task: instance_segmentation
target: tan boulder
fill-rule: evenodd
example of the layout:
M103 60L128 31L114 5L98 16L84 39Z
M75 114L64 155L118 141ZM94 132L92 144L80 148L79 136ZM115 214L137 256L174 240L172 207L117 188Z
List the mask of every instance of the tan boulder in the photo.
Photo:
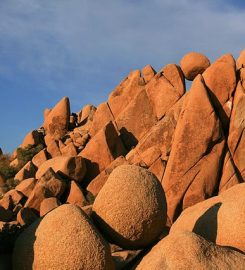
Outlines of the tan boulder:
M79 269L88 270L94 269L99 270L113 270L114 267L108 244L106 243L83 211L77 207L72 205L62 205L49 213L29 226L25 231L20 234L15 243L12 262L13 262L13 270L18 270L31 269L36 270L59 269L63 270L64 269L75 270Z
M180 231L192 231L213 242L219 245L232 247L245 252L245 183L244 183L233 186L218 196L214 197L190 207L183 212L173 225L170 232L172 235Z
M122 156L121 156L112 161L111 164L96 177L90 182L86 189L94 196L98 196L97 195L106 182L109 176L114 169L119 166L129 164L129 162Z
M61 149L61 154L64 156L76 156L77 154L77 150L73 143L74 142L71 142L65 146Z
M48 135L46 135L45 138L45 140L47 147L46 149L50 157L51 156L53 158L60 156L61 156L61 152L58 145L58 142L52 139L49 138L52 138ZM47 139L48 138L50 139Z
M231 117L229 130L228 143L229 150L234 161L235 166L243 179L245 179L245 137L244 133L245 123L245 113L244 109L245 103L245 89L242 87L241 82L238 82L234 98L234 103Z
M106 103L101 103L97 108L96 112L94 114L92 123L89 132L92 137L100 130L105 127L108 122L113 121L114 121L114 118L108 105L108 103L104 102Z
M87 205L87 201L85 196L84 195L82 190L79 186L75 181L71 181L69 194L67 199L67 203L73 204L79 206L79 207L83 207L83 206Z
M136 147L127 154L126 159L132 164L144 164L149 168L161 155L163 160L167 160L169 154L171 150L172 142L173 137L176 126L186 95L184 95L167 113L167 114L150 129L139 142Z
M20 192L27 197L29 197L31 193L34 188L37 181L35 178L29 178L27 179L26 179L22 181L21 182L21 183L16 186L15 189L16 190Z
M245 68L245 48L240 54L236 62L236 69L239 70L243 68Z
M167 161L162 159L163 158L159 158L149 167L149 171L153 173L156 176L160 183L162 183L162 181L166 167Z
M151 65L149 65L145 66L142 70L142 73L145 83L147 83L155 76L156 72Z
M78 117L78 124L83 125L87 123L87 122L92 120L93 118L93 116L96 110L96 107L92 106L94 105L88 104L84 106L81 111L77 113Z
M127 106L139 93L144 88L144 84L143 80L145 80L141 77L141 73L140 70L135 70L130 73L112 92L109 97L108 102L108 104L112 113L114 117L115 118L119 117L118 116Z
M59 139L67 133L69 124L70 116L70 105L68 97L64 97L61 101L59 101L56 105L48 114L45 118L44 125L43 125L46 131L53 139L57 140Z
M42 150L35 155L32 159L32 162L37 168L48 159L48 155L46 149L44 149Z
M56 197L49 197L51 198L47 198L42 201L40 207L40 217L43 217L44 216L49 212L53 210L62 204L60 202Z
M223 164L222 173L221 178L219 184L219 190L218 192L219 194L223 192L233 186L242 182L243 182L243 179L242 179L240 174L235 165L229 149L227 149L226 152Z
M21 226L28 225L29 225L35 221L38 217L38 215L30 208L21 208L17 215L17 221Z
M40 143L41 143L41 136L37 130L32 130L34 131L29 132L24 139L21 145L21 148L24 148L30 145L36 145Z
M218 184L220 168L220 159L222 156L224 145L224 139L220 121L217 116L211 103L201 75L198 75L195 79L189 92L188 96L185 100L176 128L173 141L172 148L164 175L162 182L166 196L168 208L168 217L171 223L175 220L184 208L188 207L213 195L214 191Z
M183 94L184 85L180 74L178 70L177 66L168 65L164 68L165 72L162 71L155 75L155 77L147 84L146 88L146 92L149 99L153 106L156 116L158 120L162 118L176 102L180 99ZM169 78L165 77L165 73L168 77ZM182 82L182 87L180 86ZM173 73L175 76L174 78Z
M36 169L32 162L30 161L15 175L14 179L19 181L23 181L25 179L31 178L35 176L36 170Z
M203 77L211 99L215 109L222 122L225 131L228 129L232 106L233 98L233 93L235 89L236 85L236 72L235 67L231 63L235 59L229 54L221 57L217 60L203 73Z
M225 270L235 269L240 270L244 269L245 265L245 256L238 252L227 247L222 247L209 242L203 238L191 232L180 232L182 233L172 234L161 240L158 244L154 246L148 254L144 257L136 268L136 270L149 270L147 269L156 270L163 269L174 270L179 269L183 270L194 269L204 270L208 269Z
M72 180L73 179L76 181L81 182L83 179L85 175L86 171L86 165L84 159L80 156L59 156L61 157L56 157L48 160L41 165L38 169L36 173L36 178L38 179L46 172L48 168L51 168L56 172L61 174L65 177Z
M93 205L93 216L101 229L109 238L112 242L127 249L136 249L145 247L152 243L157 239L164 229L166 220L166 204L164 192L162 189L161 185L155 176L147 170L135 165L122 165L113 170L105 184L97 196Z
M24 194L21 194L23 193L15 189L12 189L5 193L3 198L8 197L8 196L11 197L11 200L14 205L16 205L20 203L22 203L23 197L24 199Z
M210 65L210 62L208 58L204 55L200 53L195 52L191 52L187 54L181 59L180 64L182 70L184 74L185 78L192 81L198 74L202 74Z
M157 119L152 106L144 88L128 105L118 116L116 119L116 123L117 127L120 132L122 140L127 149L129 150L138 143L138 142L146 133L157 121Z
M80 152L78 156L81 156L86 159L87 172L85 177L87 181L89 181L96 177L99 173L103 171L113 160L120 156L125 154L126 151L122 142L112 122L110 122L101 130L89 141L84 149Z
M180 96L184 95L185 91L185 80L184 75L181 69L178 65L173 64L169 64L164 67L163 67L161 71L166 79L169 81L174 88L179 94Z
M39 212L41 203L45 198L54 197L60 198L60 197L64 192L66 188L66 184L64 180L63 180L54 172L52 168L48 168L45 172L39 179L25 204L25 207L34 209Z

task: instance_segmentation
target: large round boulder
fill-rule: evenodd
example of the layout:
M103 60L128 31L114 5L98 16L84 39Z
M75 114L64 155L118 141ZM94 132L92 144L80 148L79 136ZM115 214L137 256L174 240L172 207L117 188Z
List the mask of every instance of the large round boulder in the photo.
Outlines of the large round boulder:
M185 270L192 269L198 269L202 270L209 269L223 270L236 269L242 270L245 266L245 256L242 254L229 248L216 245L207 241L203 238L191 232L183 232L175 234L171 234L162 240L156 245L152 249L141 261L136 268L136 270L147 270L149 269L154 270L165 269L172 270L181 269Z
M242 251L245 252L245 183L238 184L225 191L218 196L213 197L197 204L184 210L180 216L175 222L171 228L170 233L176 233L180 231L191 231L219 245L225 246L229 246Z
M49 169L47 168L52 168L56 173L58 172L62 174L66 177L71 180L76 180L74 181L80 182L82 181L86 173L86 166L84 158L80 156L60 156L53 158L46 161L39 167L37 172L36 173L36 178L38 179Z
M135 249L142 248L154 242L163 231L166 223L166 204L165 195L161 185L157 178L152 173L145 169L134 165L122 165L113 170L104 186L96 197L93 207L93 216L98 225L111 241L127 249Z
M185 78L192 81L198 74L202 74L210 65L210 62L208 58L204 55L200 53L195 52L191 52L187 54L181 59L180 64L182 70L184 74Z
M42 219L38 220L29 226L17 239L14 247L13 256L13 270L45 270L49 269L70 270L89 270L93 269L104 270L112 270L114 268L108 244L102 238L84 212L74 205L62 205L49 213Z

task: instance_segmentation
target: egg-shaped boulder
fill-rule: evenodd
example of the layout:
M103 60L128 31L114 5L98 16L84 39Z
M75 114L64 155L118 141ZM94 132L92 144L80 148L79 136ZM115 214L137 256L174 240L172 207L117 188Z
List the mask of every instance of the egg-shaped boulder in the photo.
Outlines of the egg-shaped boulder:
M145 247L155 241L163 231L166 223L166 201L164 192L160 183L153 173L147 170L138 166L132 165L122 165L113 170L104 186L96 197L93 207L93 216L95 221L103 233L107 236L109 240L117 244L122 247L129 249L137 249Z
M194 52L190 52L183 57L180 62L180 65L186 79L192 81L198 74L202 74L210 65L210 62L208 58L204 55L200 53Z
M49 269L70 270L89 270L93 269L104 270L113 270L114 266L108 245L93 225L85 213L79 207L72 205L62 205L49 213L42 219L37 220L21 233L15 243L12 260L13 264L13 270L45 270Z

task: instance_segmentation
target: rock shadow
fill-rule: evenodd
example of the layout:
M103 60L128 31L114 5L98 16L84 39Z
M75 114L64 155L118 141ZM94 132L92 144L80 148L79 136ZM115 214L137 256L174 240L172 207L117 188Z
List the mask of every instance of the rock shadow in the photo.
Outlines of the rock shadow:
M216 242L218 225L218 221L217 218L218 212L222 204L221 202L215 204L211 207L201 216L200 216L196 222L192 231L197 234L214 243Z
M124 127L120 129L120 136L128 152L134 147L138 144L138 141L136 137Z

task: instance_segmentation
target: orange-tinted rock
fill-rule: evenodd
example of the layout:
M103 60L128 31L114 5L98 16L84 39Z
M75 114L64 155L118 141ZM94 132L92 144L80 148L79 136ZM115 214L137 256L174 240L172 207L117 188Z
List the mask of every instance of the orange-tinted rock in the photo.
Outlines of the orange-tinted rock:
M93 116L96 110L96 107L92 106L94 105L88 104L84 106L82 110L78 113L78 123L81 125L83 125L87 123L87 122L92 120L93 118Z
M29 197L31 193L34 188L37 181L35 178L29 178L22 181L22 182L15 187L15 191L16 190L20 192L27 197Z
M98 196L97 195L103 186L106 182L111 172L117 167L121 165L124 165L129 164L127 160L122 156L121 156L117 158L104 170L95 178L90 182L86 189L94 196Z
M95 200L93 206L93 216L103 232L107 235L112 242L127 249L139 249L153 243L162 232L165 226L166 218L166 205L164 192L157 178L149 171L138 166L132 165L122 165L113 170L104 186L100 191Z
M180 64L182 70L184 74L185 78L192 81L198 74L202 74L210 65L210 62L208 58L204 55L200 53L195 52L191 52L187 54L181 59Z
M224 192L218 196L206 200L186 209L176 221L171 228L170 234L174 234L180 231L192 231L213 242L219 245L232 247L242 251L244 253L245 249L245 182L234 186Z
M116 123L117 127L120 132L123 142L127 149L130 149L137 144L137 143L151 127L155 124L157 120L152 106L148 97L145 90L142 90L128 105L120 114L116 119Z
M84 150L83 150L78 154L86 159L87 172L85 177L88 181L95 177L101 172L115 159L120 156L125 154L126 151L118 134L112 122L110 122L91 139L87 144Z
M7 210L12 210L13 208L13 201L10 195L5 196L7 195L5 195L0 201L0 207L2 207Z
M160 183L161 182L162 184L162 181L166 167L167 162L166 161L161 159L162 158L158 158L149 168L150 173L151 172L156 176Z
M240 54L236 62L236 69L239 70L243 68L245 68L245 48Z
M48 213L49 212L61 205L60 201L55 197L49 197L51 198L47 198L42 201L40 207L40 217L42 217Z
M168 269L170 270L181 269L185 270L190 269L201 269L199 270L212 269L222 270L237 269L242 270L245 266L245 259L244 255L227 247L223 247L216 245L193 233L189 232L183 232L175 234L171 234L157 243L141 261L136 268L136 270L146 270L150 269L153 270Z
M190 91L186 99L176 127L172 148L163 179L163 185L166 196L168 208L168 216L170 221L173 222L181 212L181 210L207 198L213 195L214 190L217 186L220 169L220 159L222 155L224 144L223 134L220 122L214 111L212 104L210 102L208 94L203 82L202 76L198 75L193 83Z
M53 140L54 139L49 140L48 144L46 139L49 137L50 139L49 135L47 135L45 136L45 140L47 147L47 151L49 155L53 158L60 156L61 156L61 152L58 145L57 141Z
M21 145L21 148L24 148L30 145L36 145L40 143L41 141L40 135L38 131L36 130L32 130L34 131L29 132L24 139Z
M76 156L77 154L77 150L73 143L71 142L65 146L61 149L61 154L64 156Z
M36 169L32 162L30 161L15 175L14 179L19 181L23 181L25 179L31 178L35 176L36 170Z
M93 136L100 130L105 127L108 122L113 121L114 121L114 118L107 103L105 102L106 103L101 103L94 114L92 123L90 129L90 135Z
M219 185L219 194L223 192L233 186L242 182L244 182L243 181L238 170L236 168L232 157L229 150L227 149L225 156L223 165L222 174Z
M44 149L42 150L35 155L32 159L32 162L37 168L48 159L47 154L47 153L46 149Z
M13 270L38 269L38 270L57 269L65 269L73 270L77 269L90 270L114 270L114 267L110 252L109 246L104 240L85 213L80 209L73 205L62 205L49 213L42 218L36 221L23 231L16 240L13 253Z
M67 133L69 124L70 116L70 107L69 98L65 97L60 101L56 104L56 105L46 117L43 125L46 131L53 139L57 140L59 139Z
M215 108L222 122L223 126L225 130L227 129L229 124L229 120L231 113L233 97L232 96L235 89L236 83L236 72L235 68L231 63L235 59L230 55L225 55L226 57L223 56L217 60L203 73L203 77L207 88L208 88L210 97Z
M14 205L16 205L22 202L22 200L24 196L20 191L13 189L11 190L9 190L6 194L5 192L4 198L10 196L12 201Z
M185 95L169 110L164 118L157 122L157 124L152 127L139 142L137 146L127 154L126 159L132 164L144 164L149 168L161 155L163 160L167 160L169 154L171 150L172 140L176 126L186 95Z
M144 83L142 83L142 78L141 77L140 70L135 70L130 73L113 91L110 95L108 100L108 104L113 115L115 119L116 118L138 94L144 87Z
M71 181L70 189L69 194L67 199L67 203L73 204L78 206L81 207L85 206L87 203L86 199L83 193L83 192L79 186L75 181Z
M32 209L28 208L24 208L20 209L20 210L17 215L17 221L21 226L28 225L29 225L35 221L38 217L38 216Z
M43 163L38 169L36 174L36 178L38 179L49 169L47 168L51 168L56 172L61 174L65 177L72 180L73 179L79 182L81 182L83 179L85 175L86 171L86 167L85 160L80 156L59 156L61 157L56 157L52 159L50 159Z
M146 87L146 91L150 101L153 105L155 113L157 117L157 119L161 119L175 103L179 100L183 93L178 92L181 91L179 88L175 88L171 83L165 76L163 72L159 72L161 73L156 74L154 78L148 83ZM172 67L172 66L165 68L166 74L170 77L169 70L174 69L175 73L179 72ZM178 81L182 81L181 80L180 74L179 76L175 78L175 85L179 85ZM174 78L172 77L171 77L172 80Z
M145 83L147 83L155 76L156 72L151 65L149 65L145 66L142 70L142 73Z
M164 76L171 84L174 88L180 95L181 97L185 92L185 82L184 75L180 67L174 64L168 64L161 70Z
M45 198L54 197L60 198L60 197L64 192L66 187L66 183L52 170L54 169L49 168L41 177L36 184L28 199L25 204L26 209L27 208L32 208L38 211L40 211L40 207L41 203Z
M245 137L244 133L245 123L245 112L244 108L245 104L245 90L242 86L240 82L238 82L234 98L234 102L230 123L228 141L228 146L235 165L242 178L245 179Z

